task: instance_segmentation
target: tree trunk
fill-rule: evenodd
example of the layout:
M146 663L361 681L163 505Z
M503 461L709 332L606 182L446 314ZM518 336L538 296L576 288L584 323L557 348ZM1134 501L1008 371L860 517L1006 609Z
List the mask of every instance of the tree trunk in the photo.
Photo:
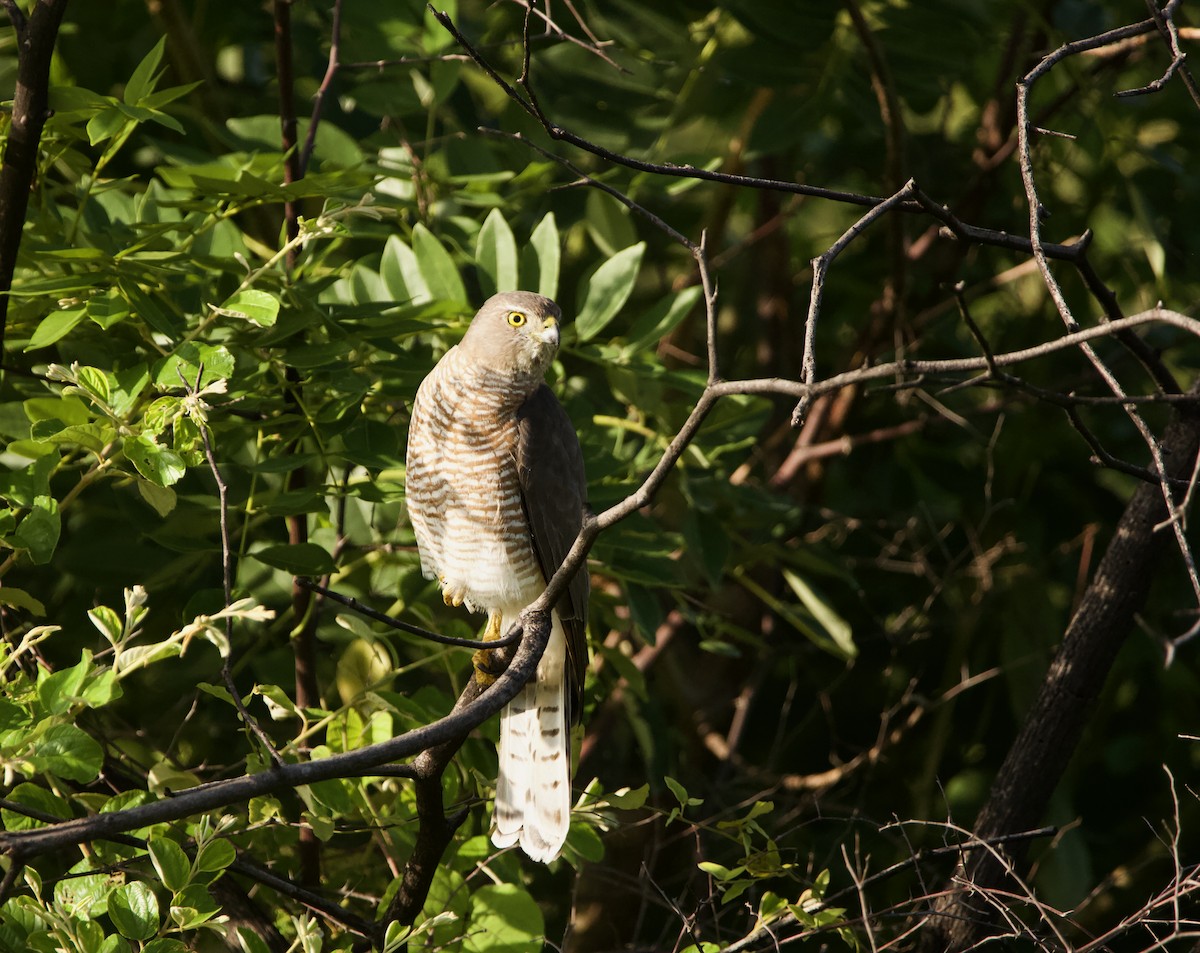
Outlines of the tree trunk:
M1149 592L1155 558L1173 539L1169 528L1154 530L1168 516L1160 485L1144 483L1133 494L1019 733L1009 751L973 828L981 841L1036 828L1077 745L1116 656ZM1004 865L991 851L978 849L963 857L952 882L972 885L946 894L935 904L921 944L924 951L962 950L986 936L993 908L979 901L977 893L1001 886L1005 879ZM1163 455L1170 477L1187 480L1200 446L1200 412L1182 406L1173 416L1162 440ZM1009 858L1019 863L1021 847L1014 846ZM1193 396L1200 391L1199 382L1190 389Z

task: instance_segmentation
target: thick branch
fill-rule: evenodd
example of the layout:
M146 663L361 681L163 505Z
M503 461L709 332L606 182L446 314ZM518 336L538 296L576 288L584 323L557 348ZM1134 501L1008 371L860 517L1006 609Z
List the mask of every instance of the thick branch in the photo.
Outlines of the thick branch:
M412 757L426 750L463 737L510 701L534 672L549 636L548 612L524 614L525 635L507 669L490 688L444 718L384 742L318 760L279 766L260 773L206 784L179 792L172 797L133 808L76 819L36 830L0 833L0 850L24 859L63 847L159 823L175 820L323 780L365 774L372 768L399 759Z
M1037 697L994 782L989 797L976 822L975 835L984 841L1026 829L1039 821L1075 749L1117 653L1133 626L1134 615L1145 602L1153 577L1153 565L1170 537L1157 530L1168 513L1160 485L1141 484L1130 500L1092 582L1085 593ZM987 921L987 911L971 908L967 892L950 894L938 904L927 950L963 950L975 943ZM1179 408L1160 443L1170 478L1187 479L1200 448L1200 416L1193 410ZM1000 886L1006 874L997 856L978 853L964 862L955 878L969 881L977 892ZM1190 392L1200 395L1200 382Z
M48 111L49 70L59 28L68 0L37 0L27 20L22 16L13 17L15 4L8 7L18 36L17 77L13 100L11 123L0 169L0 355L3 351L9 299L32 183L36 174L39 146Z

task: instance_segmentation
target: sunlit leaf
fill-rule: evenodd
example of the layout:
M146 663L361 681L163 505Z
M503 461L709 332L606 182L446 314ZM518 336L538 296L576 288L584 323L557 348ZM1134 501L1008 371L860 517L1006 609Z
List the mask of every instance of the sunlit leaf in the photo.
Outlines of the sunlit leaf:
M575 322L579 341L585 342L599 334L620 311L632 292L646 247L645 243L641 242L624 249L602 263L592 275L583 294L583 298Z
M508 224L498 209L493 209L486 218L478 234L476 249L476 260L479 270L480 283L485 297L499 292L518 290L518 258L515 238Z

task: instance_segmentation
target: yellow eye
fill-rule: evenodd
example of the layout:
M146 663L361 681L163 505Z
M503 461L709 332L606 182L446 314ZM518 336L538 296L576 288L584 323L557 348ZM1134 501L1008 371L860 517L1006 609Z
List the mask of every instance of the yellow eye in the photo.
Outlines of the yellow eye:
M523 312L517 311L510 311L507 316L507 321L513 328L520 327L526 323L528 317Z

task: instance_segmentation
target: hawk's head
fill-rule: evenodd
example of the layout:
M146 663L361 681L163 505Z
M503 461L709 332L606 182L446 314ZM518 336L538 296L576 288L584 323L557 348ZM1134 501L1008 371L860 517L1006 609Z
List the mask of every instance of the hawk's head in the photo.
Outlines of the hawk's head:
M532 292L514 291L501 293L490 297L478 311L459 346L471 360L502 373L541 376L552 360L559 346L561 311L558 305L550 299Z

